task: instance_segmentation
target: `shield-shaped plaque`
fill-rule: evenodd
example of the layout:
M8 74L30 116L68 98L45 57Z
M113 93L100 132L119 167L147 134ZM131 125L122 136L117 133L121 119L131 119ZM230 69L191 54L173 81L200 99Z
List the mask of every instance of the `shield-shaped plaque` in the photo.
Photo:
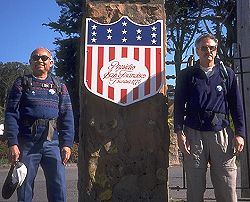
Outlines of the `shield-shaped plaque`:
M159 20L152 24L148 25L144 25L138 24L130 20L127 16L123 16L120 20L110 24L101 24L89 18L86 19L85 58L85 63L84 82L87 89L96 95L120 105L124 106L143 100L156 94L160 89L163 82L164 74L163 27L163 21Z

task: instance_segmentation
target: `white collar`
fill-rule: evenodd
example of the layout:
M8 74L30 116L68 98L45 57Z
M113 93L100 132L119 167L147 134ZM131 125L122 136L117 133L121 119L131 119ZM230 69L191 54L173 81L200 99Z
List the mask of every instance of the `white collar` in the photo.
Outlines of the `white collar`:
M213 69L215 65L211 67L204 67L200 65L200 67L205 73L213 70Z

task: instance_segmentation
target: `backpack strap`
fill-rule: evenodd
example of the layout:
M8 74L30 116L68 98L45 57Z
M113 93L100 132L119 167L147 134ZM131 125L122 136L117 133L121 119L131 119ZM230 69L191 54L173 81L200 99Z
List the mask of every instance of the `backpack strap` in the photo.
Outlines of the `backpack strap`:
M56 88L56 92L59 94L63 93L62 92L61 82L60 82L59 78L53 75L51 75L51 78Z
M229 121L229 112L228 99L227 94L230 86L229 81L229 76L226 68L223 62L221 60L219 63L219 67L220 75L223 81L223 85L224 93L225 105L227 118Z
M22 78L21 84L23 89L25 90L23 91L30 92L32 89L32 77L28 75L24 75Z
M22 78L21 84L24 90L24 91L29 92L32 90L33 84L32 80L32 76L28 75L24 75ZM61 83L58 77L57 77L53 75L51 75L51 78L57 93L60 94L62 93L62 90Z
M224 88L226 92L226 94L229 88L229 76L227 70L222 61L220 61L219 69L221 78L223 79L223 83L225 84Z

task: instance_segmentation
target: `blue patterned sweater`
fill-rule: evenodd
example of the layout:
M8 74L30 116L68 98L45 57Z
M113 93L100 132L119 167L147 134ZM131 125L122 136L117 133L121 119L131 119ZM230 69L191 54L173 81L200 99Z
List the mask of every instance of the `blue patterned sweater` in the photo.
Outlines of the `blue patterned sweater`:
M32 78L33 87L29 90L25 90L22 82L23 78L21 77L17 78L14 83L12 87L8 97L5 115L5 133L7 137L8 143L8 147L17 144L18 146L18 139L23 138L28 140L32 140L31 128L32 122L38 119L50 119L57 118L57 130L55 130L53 135L53 139L59 139L61 146L66 146L70 147L73 145L74 135L74 121L72 107L70 97L67 89L65 84L61 83L61 94L57 93L55 88L48 88L42 87L42 84L53 84L50 74L45 80L40 80L31 75L27 75ZM29 124L23 124L24 120L28 120Z

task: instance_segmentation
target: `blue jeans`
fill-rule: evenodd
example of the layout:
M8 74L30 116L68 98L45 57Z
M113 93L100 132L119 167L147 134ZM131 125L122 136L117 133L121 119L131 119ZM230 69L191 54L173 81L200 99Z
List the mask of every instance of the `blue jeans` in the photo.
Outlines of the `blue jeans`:
M33 197L34 180L37 174L38 168L40 164L44 172L46 183L48 202L66 202L66 191L65 168L62 162L60 152L59 144L58 140L48 141L41 138L40 140L35 142L31 141L19 141L19 145L21 153L20 161L24 163L28 170L26 178L22 186L18 188L17 192L18 196L18 202L31 202Z

